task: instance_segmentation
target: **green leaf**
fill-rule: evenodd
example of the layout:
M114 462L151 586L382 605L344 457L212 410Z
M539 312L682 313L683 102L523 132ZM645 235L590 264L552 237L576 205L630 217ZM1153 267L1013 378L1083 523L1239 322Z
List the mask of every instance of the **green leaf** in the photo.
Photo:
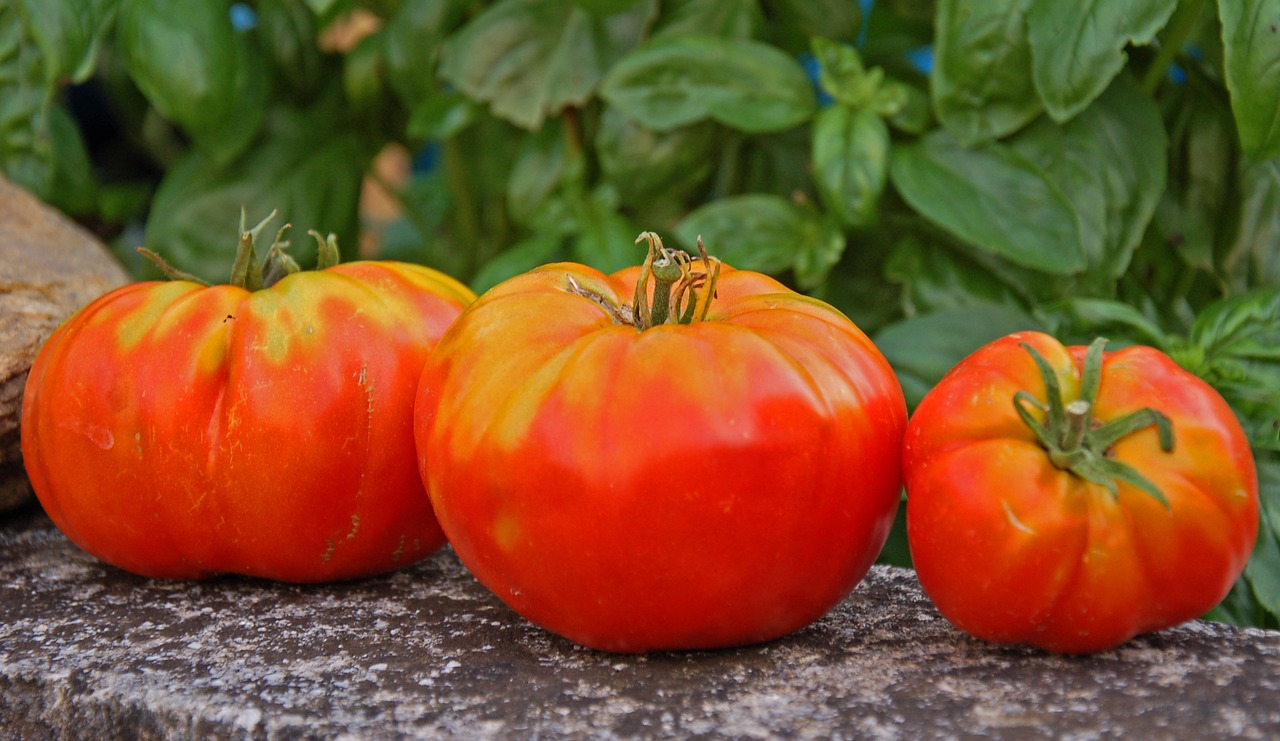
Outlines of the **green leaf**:
M270 67L292 94L307 97L320 90L332 68L318 47L316 40L319 33L314 13L302 3L295 0L259 0L255 5L257 21L255 32L265 56L270 60Z
M1076 344L1086 344L1101 335L1118 344L1140 343L1163 349L1168 347L1169 339L1157 322L1134 307L1118 301L1105 299L1072 297L1038 307L1036 314L1052 334L1065 342Z
M1280 287L1232 297L1215 303L1203 310L1194 324L1186 345L1171 349L1170 353L1178 362L1216 388L1232 406L1249 433L1251 442L1255 447L1280 451L1280 356Z
M391 88L410 110L441 94L435 72L445 35L464 20L469 4L459 0L406 0L384 26L383 43L388 82Z
M121 0L18 0L15 8L42 51L47 80L51 86L64 79L81 83L92 73L99 47Z
M629 118L613 107L605 107L594 142L598 160L605 179L617 188L624 202L637 203L659 196L675 199L686 198L704 186L715 164L714 151L717 128L713 123L704 122L663 132L656 132Z
M832 270L840 261L847 247L847 240L840 223L831 218L807 218L803 225L802 237L792 267L797 288L803 291L811 291L823 285L827 280Z
M1060 122L1068 120L1084 109L1107 88L1126 63L1125 47L1129 44L1147 45L1168 21L1179 0L1086 0L1082 2L1063 2L1059 0L1031 0L1026 17L1028 39L1031 45L1035 86L1050 116Z
M537 235L516 244L505 250L482 266L470 282L471 289L479 294L509 278L555 260L562 245L562 238L555 235Z
M1221 19L1224 50L1224 71L1242 146L1246 154L1256 160L1267 160L1280 156L1280 31L1280 0L1219 0L1219 14Z
M802 289L812 289L820 285L843 254L846 244L844 233L835 222L779 196L755 193L728 197L703 205L689 214L675 226L674 236L684 249L695 255L697 240L701 237L708 252L733 267L778 275L793 270L796 283Z
M450 138L472 123L480 111L471 101L458 91L452 90L439 93L420 101L411 113L406 132L409 136L420 141Z
M1241 205L1234 237L1227 250L1223 260L1224 271L1237 288L1266 285L1280 286L1280 251L1274 247L1280 243L1280 162L1272 160L1263 163L1241 162L1239 168L1239 190Z
M1280 615L1280 456L1265 454L1257 458L1257 468L1259 476L1260 518L1258 541L1243 574L1243 578L1262 607L1270 613L1273 624Z
M887 179L890 142L888 128L882 119L870 110L856 111L844 105L834 105L824 109L815 117L812 133L814 179L823 202L847 227L861 227L876 222L879 201Z
M1020 305L1018 292L1002 280L998 274L987 265L944 242L927 241L915 235L909 235L896 241L890 251L883 270L886 280L901 288L901 305L907 316L965 307L975 304L1000 304L1014 306Z
M986 344L1015 331L1042 329L1036 321L1019 310L1008 306L993 304L977 304L911 318L888 326L875 335L875 343L893 367L902 386L909 408L914 409L933 386L953 367L970 354Z
M585 160L581 150L570 144L564 125L560 122L550 122L542 130L528 138L516 160L507 184L507 201L509 213L516 222L534 230L564 234L574 229L564 213L566 206L564 202L553 197L568 190L580 193L584 187Z
M1158 207L1156 222L1157 230L1182 258L1185 264L1206 271L1213 270L1217 244L1229 227L1230 205L1235 185L1232 168L1239 156L1231 112L1217 89L1207 84L1197 75L1192 75L1175 95L1169 95L1165 104L1172 112L1169 128L1171 144L1167 159L1169 163L1169 185Z
M55 106L49 109L49 126L53 156L54 170L50 191L52 196L51 202L66 213L73 215L85 215L95 213L98 187L88 153L75 121L63 107Z
M708 252L734 267L776 274L789 270L802 247L807 217L804 211L785 199L772 195L746 194L713 201L696 209L675 226L675 236L683 248L696 254L697 237L701 236Z
M237 89L238 63L241 57L226 5L220 2L171 3L166 0L120 0L116 41L131 78L160 114L196 138L216 133L238 103Z
M1052 274L1067 275L1082 271L1088 264L1076 212L1065 194L1039 167L1014 150L996 143L979 149L967 149L944 131L936 131L915 143L893 149L890 172L895 188L914 210L963 241L979 249L1003 257L1019 265Z
M653 0L647 0L624 14L608 18L598 17L568 0L499 0L444 42L440 63L440 76L474 100L488 103L493 114L525 129L538 130L546 118L569 106L581 106L591 98L602 76L617 57L635 45L653 8Z
M663 11L652 34L653 38L681 35L713 35L739 39L749 39L757 36L764 25L764 18L757 0L677 0L663 3Z
M1168 141L1157 104L1127 75L1122 75L1095 103L1067 124L1059 125L1048 119L1040 119L1008 141L1010 146L1036 164L1064 192L1076 215L1087 265L1085 277L1090 284L1089 289L1110 296L1116 279L1123 275L1152 218L1166 185Z
M862 24L862 4L847 0L764 0L764 13L769 20L768 27L772 42L789 52L797 54L807 50L813 37L818 36L852 44L858 40Z
M196 150L168 171L156 195L147 225L146 245L182 269L214 282L225 281L232 261L241 206L247 209L251 222L276 208L280 214L277 223L291 223L295 237L292 255L307 263L306 254L314 254L314 245L296 237L312 229L325 233L336 233L346 254L352 254L356 247L357 206L363 171L371 153L357 132L341 128L333 105L304 111L278 107L269 115L266 135L226 168L218 165Z
M627 11L635 6L639 0L573 0L574 4L594 14L607 16Z
M858 53L853 46L818 37L812 40L812 51L819 64L819 84L836 101L856 109L868 109L881 116L890 117L899 114L909 103L910 88L902 83L885 79L884 70L878 67L866 70Z
M608 273L642 262L643 250L634 243L640 230L618 211L618 199L616 191L607 185L595 190L588 198L580 201L576 210L578 232L571 246L571 257L575 260Z
M758 42L707 36L677 36L654 40L625 56L610 72L601 87L601 96L628 116L659 132L710 119L750 133L787 130L808 120L817 108L813 88L804 70L794 58L769 45Z
M974 2L970 0L938 0L935 22L934 62L931 91L934 107L942 124L963 144L972 145L1000 138L1019 129L1040 113L1042 105L1036 94L1031 74L1031 50L1026 34L1025 16L1031 0L996 0L988 2Z
M49 112L53 90L39 45L27 26L25 16L20 14L21 7L15 4L2 4L0 8L0 169L13 181L27 188L41 198L51 199L55 167L52 135L50 129Z

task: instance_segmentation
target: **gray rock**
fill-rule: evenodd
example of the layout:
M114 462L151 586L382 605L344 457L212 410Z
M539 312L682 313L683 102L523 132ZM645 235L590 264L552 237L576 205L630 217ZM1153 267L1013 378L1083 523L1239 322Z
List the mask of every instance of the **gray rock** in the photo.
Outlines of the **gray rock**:
M127 282L129 276L99 240L25 190L0 176L0 512L19 506L30 498L30 489L22 465L19 441L19 427L23 390L31 364L46 339L68 316L105 292Z
M908 739L961 737L1190 739L1280 738L1280 634L1199 621L1136 639L1113 651L1076 658L981 643L954 630L933 610L910 571L878 565L848 599L812 627L772 643L730 650L621 655L583 650L522 620L474 581L447 550L411 568L384 577L332 585L296 587L230 577L196 584L141 579L103 565L72 546L38 510L21 513L0 527L0 728L21 738L76 737L360 738L435 737L687 737L691 736Z

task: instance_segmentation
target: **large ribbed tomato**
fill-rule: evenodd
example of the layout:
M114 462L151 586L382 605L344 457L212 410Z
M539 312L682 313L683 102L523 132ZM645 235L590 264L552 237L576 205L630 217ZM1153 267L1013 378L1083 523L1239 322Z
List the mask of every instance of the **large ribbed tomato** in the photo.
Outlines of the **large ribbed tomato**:
M35 493L55 524L77 545L113 565L146 576L196 579L223 571L288 581L332 580L385 572L430 554L445 542L417 472L411 408L428 351L473 296L461 283L420 266L385 262L359 262L290 274L260 291L232 285L206 286L186 280L136 283L107 294L75 315L53 334L36 358L26 386L21 430L24 459Z
M447 331L425 369L416 407L419 460L438 517L461 561L496 595L528 619L585 646L617 651L723 646L767 640L798 630L838 603L864 575L884 544L900 496L900 443L905 424L905 400L891 368L866 336L840 312L756 272L715 269L713 261L695 262L651 239L647 265L608 276L578 264L553 264L516 277L487 292Z
M995 642L1026 643L1057 652L1078 653L1108 649L1137 634L1162 629L1202 615L1222 600L1244 567L1255 543L1259 513L1257 477L1249 444L1231 409L1216 391L1155 349L1138 346L1104 354L1102 340L1089 347L1066 347L1047 335L1030 332L1011 335L984 347L960 363L929 392L912 416L903 447L909 547L922 586L944 616L964 631Z

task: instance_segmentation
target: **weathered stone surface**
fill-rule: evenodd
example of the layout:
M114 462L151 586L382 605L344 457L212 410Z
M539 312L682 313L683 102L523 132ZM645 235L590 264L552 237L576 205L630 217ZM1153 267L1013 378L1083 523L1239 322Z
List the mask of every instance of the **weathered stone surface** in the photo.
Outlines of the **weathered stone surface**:
M964 637L938 616L909 571L877 566L850 598L809 629L770 644L720 651L615 656L578 648L523 621L477 584L448 551L390 576L336 585L293 587L231 577L197 584L142 580L101 564L68 543L38 510L28 510L0 525L0 727L23 738L74 737L364 738L428 737L686 737L690 736L913 739L950 737L1191 739L1280 738L1280 634L1201 622L1143 637L1105 654L1072 658L984 644Z
M54 209L48 207L25 190L0 176L0 512L13 508L31 497L21 460L19 430L22 395L30 365L49 334L71 314L105 292L127 282L128 275L98 240Z

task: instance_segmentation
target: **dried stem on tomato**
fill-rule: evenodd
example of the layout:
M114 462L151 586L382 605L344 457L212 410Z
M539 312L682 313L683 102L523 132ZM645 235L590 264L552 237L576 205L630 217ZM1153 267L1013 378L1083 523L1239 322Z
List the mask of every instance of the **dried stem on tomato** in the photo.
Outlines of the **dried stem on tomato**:
M686 324L705 320L713 298L721 267L720 260L708 256L700 237L698 243L702 272L694 269L694 259L684 251L664 247L659 236L652 232L644 232L635 241L648 240L649 250L638 278L633 303L633 313L641 330L662 324ZM652 302L647 299L649 280L653 280Z
M1029 343L1021 343L1036 363L1045 383L1047 402L1042 402L1026 391L1019 391L1012 399L1018 414L1033 432L1055 466L1104 487L1114 496L1118 496L1118 483L1122 482L1149 494L1169 510L1168 500L1155 484L1129 465L1110 457L1109 450L1119 440L1135 432L1152 426L1156 428L1162 450L1172 452L1174 445L1173 427L1169 418L1155 409L1145 408L1105 423L1093 418L1093 408L1101 385L1103 348L1108 340L1100 337L1089 346L1083 366L1079 398L1066 404L1057 377L1048 361ZM1038 420L1028 407L1034 407L1045 414L1044 422Z
M276 216L278 211L274 210L250 230L246 228L246 214L242 207L239 231L239 241L229 284L253 291L269 287L285 277L300 270L299 264L284 251L291 245L284 237L291 228L290 224L282 225L265 257L259 262L256 252L256 245L259 234ZM335 234L331 234L326 237L311 229L308 233L318 241L317 271L339 264L340 257ZM173 267L159 255L142 247L137 247L137 251L160 269L167 278L192 282L205 286L211 285L199 277Z

